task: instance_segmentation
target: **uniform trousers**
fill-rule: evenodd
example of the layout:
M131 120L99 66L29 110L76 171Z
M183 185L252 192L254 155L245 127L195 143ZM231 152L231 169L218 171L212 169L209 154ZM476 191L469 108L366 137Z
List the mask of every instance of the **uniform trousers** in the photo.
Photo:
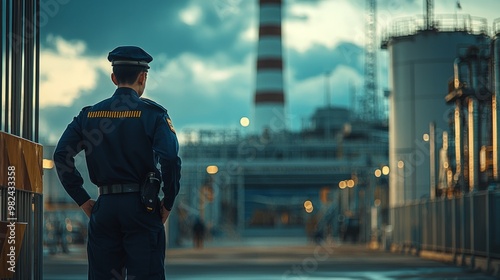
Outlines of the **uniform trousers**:
M89 222L87 247L89 267L88 275L90 280L108 280L113 279L122 280L161 280L165 279L164 263L166 246L165 233L158 206L154 212L147 212L144 206L141 202L139 192L125 193L100 195L93 207Z

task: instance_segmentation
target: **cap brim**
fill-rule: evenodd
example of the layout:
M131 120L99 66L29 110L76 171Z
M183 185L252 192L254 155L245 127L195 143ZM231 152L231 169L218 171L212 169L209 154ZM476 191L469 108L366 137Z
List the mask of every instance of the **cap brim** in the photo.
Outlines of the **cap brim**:
M125 66L135 66L144 67L148 69L150 68L148 62L144 61L133 61L122 60L118 61L112 61L112 66L122 65Z

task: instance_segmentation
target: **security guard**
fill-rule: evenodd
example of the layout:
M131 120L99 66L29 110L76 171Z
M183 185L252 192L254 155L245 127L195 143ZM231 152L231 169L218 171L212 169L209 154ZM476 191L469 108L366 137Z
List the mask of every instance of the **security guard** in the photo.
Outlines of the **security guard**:
M60 181L67 192L89 217L88 242L89 279L105 280L114 279L136 279L165 279L164 264L166 246L164 224L169 215L179 190L181 161L178 155L179 146L175 131L166 109L152 101L141 97L145 89L149 65L153 58L141 48L133 46L120 46L109 53L108 58L114 68L111 78L117 89L111 97L91 106L83 108L67 127L59 141L54 154L54 159ZM84 151L91 181L99 188L99 197L95 202L83 187L83 180L74 163L74 158L80 151ZM159 199L153 188L154 197L149 199L149 206L144 200L144 191L150 184L145 181L154 182L163 181L163 200ZM153 176L147 179L148 173Z

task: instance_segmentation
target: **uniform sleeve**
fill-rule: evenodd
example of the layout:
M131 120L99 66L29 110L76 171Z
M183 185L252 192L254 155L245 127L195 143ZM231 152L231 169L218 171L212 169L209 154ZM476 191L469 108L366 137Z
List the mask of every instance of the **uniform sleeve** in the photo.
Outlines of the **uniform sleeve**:
M83 178L75 166L74 157L84 148L81 127L81 119L82 113L77 117L75 117L71 123L67 127L60 139L54 153L54 161L59 179L69 196L80 206L91 198L83 186Z
M170 210L173 206L176 197L179 191L180 187L181 160L178 155L179 145L175 130L167 113L163 113L157 121L153 144L153 149L159 160L162 175L164 198L164 205L166 209Z

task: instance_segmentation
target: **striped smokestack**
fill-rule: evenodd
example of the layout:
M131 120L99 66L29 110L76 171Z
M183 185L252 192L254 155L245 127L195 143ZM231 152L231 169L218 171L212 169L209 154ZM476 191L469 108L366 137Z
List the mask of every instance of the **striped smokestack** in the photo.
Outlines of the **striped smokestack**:
M283 78L282 41L281 37L282 31L281 25L282 19L282 0L259 0L259 32L258 49L256 70L256 85L254 103L254 126L255 132L259 133L263 132L266 128L273 132L285 130L284 103Z

